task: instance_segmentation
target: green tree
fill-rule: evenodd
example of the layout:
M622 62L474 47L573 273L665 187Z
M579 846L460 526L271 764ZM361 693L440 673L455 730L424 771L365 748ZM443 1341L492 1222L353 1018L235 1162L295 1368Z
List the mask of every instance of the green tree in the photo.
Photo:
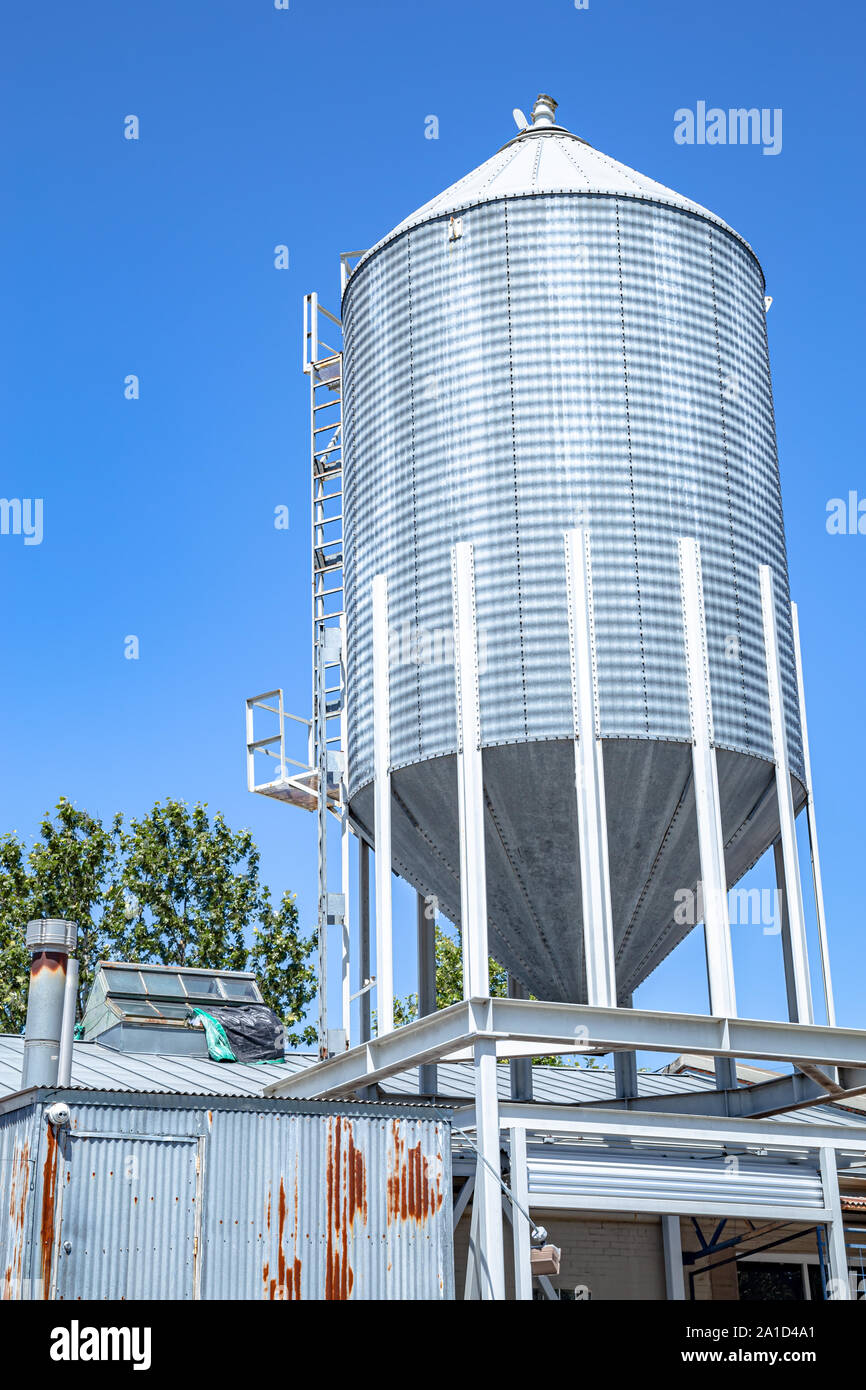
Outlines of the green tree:
M19 1032L24 1023L28 962L23 939L25 921L42 915L67 917L79 923L80 1012L84 1005L99 958L221 969L254 969L259 977L264 998L291 1030L314 995L314 975L308 960L314 942L301 936L295 899L287 892L275 909L268 887L260 882L260 857L249 830L232 831L219 812L210 818L206 805L167 800L125 827L118 813L107 830L99 819L61 799L52 815L43 818L37 842L30 851L12 834L0 839L0 1027ZM314 1041L315 1029L288 1032L291 1043Z

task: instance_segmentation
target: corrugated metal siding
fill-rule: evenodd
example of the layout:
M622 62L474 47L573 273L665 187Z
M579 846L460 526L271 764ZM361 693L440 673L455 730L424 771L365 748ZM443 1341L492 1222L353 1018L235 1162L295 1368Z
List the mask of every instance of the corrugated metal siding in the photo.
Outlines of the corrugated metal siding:
M303 1112L281 1102L185 1105L104 1101L71 1097L72 1129L55 1133L44 1123L41 1104L6 1115L6 1131L26 1132L28 1124L41 1135L36 1184L28 1193L18 1228L39 1231L29 1263L49 1298L135 1299L443 1299L452 1297L451 1159L449 1126L444 1122L400 1113ZM0 1226L0 1242L14 1271L29 1264L5 1226Z
M823 1208L822 1186L817 1166L738 1156L734 1159L722 1154L678 1154L649 1149L607 1150L600 1146L544 1148L537 1144L528 1147L529 1195L535 1206L543 1206L545 1195L559 1194L571 1197L590 1197L614 1201L693 1202L696 1210L736 1204L747 1215L749 1206L781 1206L808 1211Z
M215 1110L208 1147L204 1233L207 1258L203 1267L203 1296L284 1299L330 1298L425 1299L451 1297L450 1148L442 1143L444 1130L433 1121L361 1118L337 1114L329 1117L250 1114Z
M62 1155L59 1173L59 1247L57 1252L56 1293L57 1299L193 1299L195 1271L196 1139L140 1133L101 1137L72 1134L61 1141ZM97 1124L119 1117L113 1109L97 1118ZM162 1114L154 1110L155 1128L161 1128Z
M27 1108L0 1115L0 1298L6 1300L22 1297L28 1270L26 1258L29 1234L29 1219L31 1215L30 1189L35 1177L34 1121L32 1109Z

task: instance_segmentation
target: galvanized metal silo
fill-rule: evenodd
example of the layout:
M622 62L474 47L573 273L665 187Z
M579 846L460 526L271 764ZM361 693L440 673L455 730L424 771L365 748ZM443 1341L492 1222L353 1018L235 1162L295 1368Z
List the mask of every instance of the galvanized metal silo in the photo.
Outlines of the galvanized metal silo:
M552 99L539 98L531 124L485 163L413 214L361 258L343 296L345 564L349 691L349 795L353 820L374 839L371 580L387 576L390 635L390 751L393 868L455 920L460 918L454 669L452 648L452 546L473 543L490 949L530 991L547 1000L586 1000L575 790L572 684L563 533L578 526L590 535L598 720L603 749L617 993L624 1001L695 924L676 920L676 893L701 877L693 776L693 714L684 648L679 540L690 536L699 546L726 880L734 884L778 837L780 827L759 571L771 570L786 745L795 807L804 800L804 775L761 267L747 242L709 211L605 156L556 123Z

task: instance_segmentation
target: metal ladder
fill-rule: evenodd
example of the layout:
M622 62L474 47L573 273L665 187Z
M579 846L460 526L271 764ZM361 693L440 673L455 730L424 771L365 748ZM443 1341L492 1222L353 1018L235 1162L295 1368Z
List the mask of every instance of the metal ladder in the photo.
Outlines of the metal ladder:
M333 336L332 325L341 330L340 320L320 305L315 292L304 298L304 370L310 381L312 608L313 664L312 721L312 760L317 772L318 894L318 1038L321 1057L348 1047L350 1000L348 891L349 863L349 830L346 779L346 689L343 534L342 350L324 341L322 330ZM341 1029L329 1029L327 1015L328 979L328 932L333 925L341 928ZM341 833L339 891L332 891L328 847L328 810L338 815Z

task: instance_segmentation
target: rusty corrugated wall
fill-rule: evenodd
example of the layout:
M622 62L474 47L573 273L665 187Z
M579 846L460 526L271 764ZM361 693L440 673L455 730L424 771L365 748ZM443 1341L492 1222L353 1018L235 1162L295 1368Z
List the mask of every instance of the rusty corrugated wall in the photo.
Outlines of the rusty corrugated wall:
M225 1098L108 1095L62 1092L71 1112L71 1128L54 1132L44 1119L45 1105L62 1094L39 1092L35 1102L0 1118L0 1175L3 1181L0 1250L11 1272L3 1297L225 1299L445 1299L453 1297L450 1134L448 1124L423 1107L328 1104Z

